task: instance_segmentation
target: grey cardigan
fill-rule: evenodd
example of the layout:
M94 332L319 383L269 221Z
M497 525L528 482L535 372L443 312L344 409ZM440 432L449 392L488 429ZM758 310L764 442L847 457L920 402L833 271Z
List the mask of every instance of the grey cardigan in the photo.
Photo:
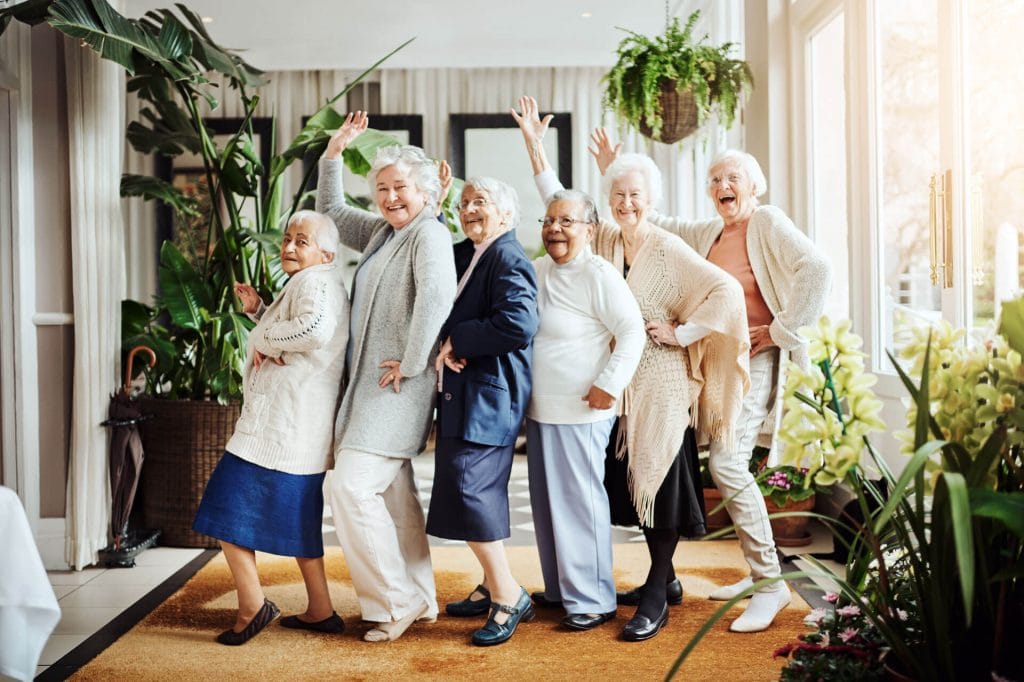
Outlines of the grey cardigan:
M341 160L321 159L316 208L336 222L342 244L363 253L357 269L362 268L367 258L380 250L366 274L369 304L356 323L361 325L350 341L352 352L347 372L349 379L337 416L335 427L335 450L348 449L393 457L411 458L424 450L432 421L437 379L433 363L438 347L438 334L452 307L457 283L449 231L425 210L406 226L396 231L381 216L349 206L345 201ZM377 384L385 370L378 367L384 360L400 360L403 379L400 394Z

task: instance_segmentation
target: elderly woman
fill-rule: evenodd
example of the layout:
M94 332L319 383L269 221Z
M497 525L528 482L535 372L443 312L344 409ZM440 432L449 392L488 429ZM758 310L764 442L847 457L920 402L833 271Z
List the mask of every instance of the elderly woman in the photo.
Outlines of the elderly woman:
M589 245L599 220L594 200L582 192L565 190L555 193L549 202L541 233L548 254L535 261L539 282L540 327L534 349L534 389L527 415L527 444L531 503L545 589L533 595L538 606L563 606L567 614L562 621L565 628L579 631L593 629L616 615L609 502L603 485L605 449L615 418L615 406L639 364L645 341L641 312L626 283L608 262L593 254Z
M649 337L636 373L625 392L618 410L620 418L613 432L606 476L614 524L641 526L651 558L651 568L641 589L638 609L621 633L626 641L642 641L655 636L668 621L668 584L673 572L672 558L680 536L697 536L705 532L698 464L691 415L699 432L711 441L728 440L746 387L748 338L742 292L735 280L700 257L680 239L654 228L647 220L647 210L660 200L660 173L649 159L629 158L607 172L605 186L614 223L599 223L594 240L594 251L608 261L624 277L644 316ZM542 140L551 117L541 120L532 97L520 99L521 114L513 113L522 130L540 194L545 198L561 187L544 154Z
M718 156L708 169L708 193L720 217L707 221L687 221L650 215L649 222L683 238L700 254L729 273L743 286L750 337L750 391L745 397L731 444L721 441L711 443L709 469L724 497L751 572L749 577L733 585L722 587L711 594L711 600L729 600L750 588L755 581L780 577L781 572L764 500L748 468L755 441L771 448L781 412L776 401L782 386L781 358L787 358L805 367L809 362L806 343L797 330L818 320L831 284L831 265L822 252L776 207L759 205L758 198L767 190L766 178L753 155L731 149ZM785 583L778 581L755 591L746 610L729 628L737 633L765 630L791 599ZM604 129L595 130L593 153L603 174L613 166L620 146L612 146Z
M238 646L252 638L281 612L264 595L257 572L255 550L295 557L307 589L308 607L304 614L283 618L282 626L325 632L342 633L345 624L332 609L325 576L321 528L324 502L322 488L326 470L331 467L334 413L340 389L348 336L348 303L341 267L333 262L339 241L333 224L327 217L308 210L293 214L282 240L281 267L290 278L275 301L266 308L251 285L235 284L244 311L259 322L249 335L247 360L244 370L244 405L234 433L207 485L192 529L219 539L237 588L239 609L234 626L217 636L218 643Z
M468 238L453 247L458 284L455 304L441 331L442 345L435 364L440 376L434 480L426 532L437 537L466 541L483 568L484 580L466 599L445 605L449 616L478 616L491 611L486 625L473 634L472 643L481 646L500 644L512 637L520 620L532 619L529 597L511 573L502 541L510 536L508 488L515 442L530 393L531 342L537 329L537 288L534 270L514 232L519 217L518 200L514 188L493 178L472 178L464 185L459 206L461 226Z
M342 181L342 151L369 125L364 112L351 113L332 137L320 162L317 207L335 221L343 244L362 253L354 278L347 372L349 380L337 415L331 497L334 518L364 619L378 624L363 635L366 642L396 640L417 619L434 620L437 612L436 595L422 509L415 486L411 459L424 450L433 416L437 378L433 366L439 332L451 309L457 287L449 231L435 219L440 189L437 167L418 148L393 146L380 149L367 177L381 215L347 206Z

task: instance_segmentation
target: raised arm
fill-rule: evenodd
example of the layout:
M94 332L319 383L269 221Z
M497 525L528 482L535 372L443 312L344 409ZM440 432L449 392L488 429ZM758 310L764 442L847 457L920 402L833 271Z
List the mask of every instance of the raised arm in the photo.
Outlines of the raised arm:
M321 278L309 277L295 284L301 285L295 293L296 299L289 309L290 317L262 328L258 327L254 330L254 348L267 357L275 358L280 357L283 352L304 352L321 348L330 341L336 329L338 304L332 298L328 283Z
M374 233L387 223L383 218L373 213L350 206L346 201L343 185L343 165L342 154L347 145L368 127L368 117L363 111L348 114L342 126L333 134L325 152L319 163L319 173L317 189L316 210L330 217L338 228L340 241L347 246L360 252L364 250Z
M538 108L535 98L528 96L524 96L519 99L520 114L513 109L509 111L519 126L524 138L534 175L551 170L543 145L543 139L554 116L549 114L542 119L539 116Z

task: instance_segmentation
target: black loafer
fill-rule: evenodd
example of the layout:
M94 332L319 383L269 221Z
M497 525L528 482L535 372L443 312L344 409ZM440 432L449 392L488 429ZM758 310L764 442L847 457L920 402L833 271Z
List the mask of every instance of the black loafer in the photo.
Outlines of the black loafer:
M642 586L623 592L616 592L616 598L617 604L625 606L638 606L640 601ZM677 578L666 584L666 593L668 604L673 605L678 605L682 604L683 590L680 582Z
M668 608L667 604L663 608L661 614L656 619L652 620L646 616L639 614L635 614L625 626L622 632L622 640L635 642L647 640L658 634L663 627L667 624L668 618Z
M559 600L552 600L546 597L545 591L535 591L530 595L535 605L542 608L560 608L563 606L563 602Z
M491 600L489 590L481 584L476 587L467 598L455 602L447 603L445 607L446 613L451 616L458 617L473 617L483 615L487 613L491 606ZM479 593L483 595L482 599L472 600L473 593Z
M274 603L265 598L264 604L252 619L241 632L236 632L232 629L226 630L216 637L216 641L224 645L237 646L245 643L265 628L271 622L280 615L280 611Z
M584 631L589 630L614 618L616 614L614 610L610 612L598 614L573 614L567 616L561 621L563 625L569 629L577 631Z
M529 622L535 618L535 610L525 589L521 589L520 597L514 607L498 603L492 603L490 615L484 627L473 633L471 640L474 645L481 646L489 646L501 644L509 640L515 632L520 622ZM498 623L493 619L498 612L505 612L509 616L505 623Z
M332 612L332 615L320 621L314 622L303 621L295 615L283 617L280 621L280 625L286 628L308 630L323 633L343 633L345 629L345 625L342 619L336 612Z

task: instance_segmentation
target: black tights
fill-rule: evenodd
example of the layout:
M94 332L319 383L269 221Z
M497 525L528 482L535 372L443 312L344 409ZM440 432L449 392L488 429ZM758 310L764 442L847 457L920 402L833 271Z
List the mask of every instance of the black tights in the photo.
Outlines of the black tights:
M643 528L646 541L651 559L651 564L647 579L643 587L637 613L653 620L660 616L667 602L666 585L674 576L673 557L679 538L679 532L673 528Z

